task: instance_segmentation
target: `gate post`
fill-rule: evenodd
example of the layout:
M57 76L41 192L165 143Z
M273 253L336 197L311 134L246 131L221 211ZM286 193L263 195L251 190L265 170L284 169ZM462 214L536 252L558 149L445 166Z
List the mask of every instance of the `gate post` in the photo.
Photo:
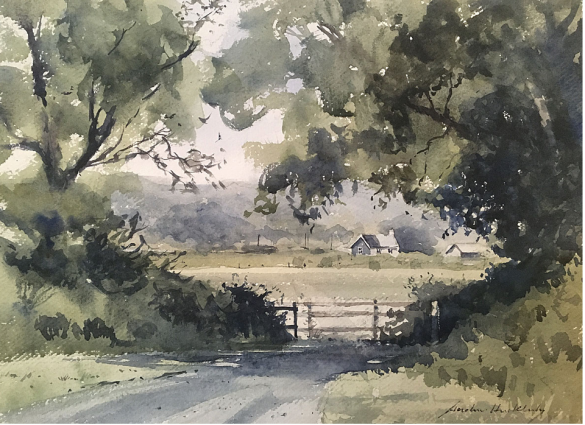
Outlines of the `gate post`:
M308 328L308 339L311 339L312 337L313 330L312 315L312 310L311 303L306 303L307 308Z
M298 327L298 310L297 303L295 302L293 302L292 307L293 305L293 309L294 327L294 338L297 339L298 339L298 333L297 335Z
M440 321L440 309L437 301L432 301L431 306L431 342L436 344L439 340Z
M373 301L374 305L373 310L373 339L376 340L378 339L378 324L379 308L377 304L377 300L375 298Z

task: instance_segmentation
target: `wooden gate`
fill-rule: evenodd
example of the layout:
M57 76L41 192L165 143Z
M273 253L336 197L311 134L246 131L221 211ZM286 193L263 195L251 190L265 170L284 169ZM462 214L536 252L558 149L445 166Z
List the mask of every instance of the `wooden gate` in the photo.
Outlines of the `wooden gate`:
M374 340L379 339L379 331L380 307L384 306L391 308L403 308L410 304L410 302L399 302L379 301L374 299L365 301L336 301L328 303L306 302L308 323L308 336L310 340L316 336L316 332L321 333L334 333L336 334L364 332L371 332ZM349 317L370 318L371 325L367 326L340 326L318 327L314 319L319 318L351 318ZM363 307L358 310L352 310L351 307Z
M379 301L375 299L371 300L319 302L306 302L301 305L306 306L308 339L314 339L324 333L344 334L371 332L372 340L378 340L380 336L380 318L386 317L386 313L391 309L404 309L412 302ZM347 318L364 318L369 320L370 325L366 326L318 326L316 319L321 318L331 319L336 318L340 319ZM298 333L299 327L298 323L299 309L297 303L293 301L292 306L274 306L275 311L293 311L293 324L286 325L286 329L293 330L294 339L298 339ZM437 301L433 301L431 305L433 310L429 312L431 321L431 336L432 342L438 341L439 331L439 307Z
M293 331L293 335L295 339L298 339L298 310L297 303L293 301L292 306L276 306L273 308L277 311L292 311L293 313L294 324L292 325L288 325L287 324L286 329L292 329Z

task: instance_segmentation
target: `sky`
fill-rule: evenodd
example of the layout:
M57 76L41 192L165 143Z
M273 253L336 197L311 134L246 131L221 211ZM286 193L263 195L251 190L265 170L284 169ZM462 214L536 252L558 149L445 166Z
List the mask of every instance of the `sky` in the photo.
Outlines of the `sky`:
M251 127L241 131L233 130L224 124L217 109L204 104L204 112L205 118L209 117L207 123L197 130L195 137L196 148L205 154L212 155L223 164L224 159L228 162L219 169L212 170L216 179L223 181L257 181L262 171L254 166L253 162L245 157L242 145L249 141L268 143L277 143L283 141L284 137L282 130L282 111L272 110L259 120ZM239 12L243 9L237 0L229 0L221 14L216 15L212 23L205 23L199 33L201 41L197 51L192 55L192 60L198 61L208 57L221 55L221 51L230 47L237 41L245 37L247 32L238 27L239 19ZM125 166L125 170L144 176L164 177L163 173L149 160L135 159ZM299 89L295 87L290 87L291 92ZM221 152L219 148L223 148L226 152ZM218 142L218 134L222 135Z

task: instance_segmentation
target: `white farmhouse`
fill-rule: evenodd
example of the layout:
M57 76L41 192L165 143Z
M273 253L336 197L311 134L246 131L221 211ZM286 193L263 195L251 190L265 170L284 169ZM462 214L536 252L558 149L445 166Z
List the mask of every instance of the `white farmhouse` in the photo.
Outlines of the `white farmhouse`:
M388 235L373 235L361 234L351 246L352 255L375 255L384 253L397 254L399 250L399 246L394 235L394 231L392 229Z

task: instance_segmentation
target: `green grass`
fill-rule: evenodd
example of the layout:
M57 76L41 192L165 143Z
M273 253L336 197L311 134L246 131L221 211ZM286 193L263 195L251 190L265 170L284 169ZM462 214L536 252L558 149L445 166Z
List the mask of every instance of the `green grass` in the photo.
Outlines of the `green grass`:
M344 374L327 386L321 404L323 423L390 423L397 422L420 423L495 422L512 423L543 422L582 423L582 265L568 265L565 282L544 294L534 289L510 306L495 305L488 315L474 314L468 323L455 329L447 341L436 347L445 357L433 352L434 362L429 366L418 364L410 369L401 368L398 373L383 373L365 372ZM450 350L460 352L462 342L466 345L466 359L453 359ZM474 407L476 411L444 413L456 404L462 408ZM518 346L509 346L503 341L516 342L522 332L526 332L524 342ZM474 332L478 340L465 340L462 335ZM539 319L533 319L536 310L547 312ZM526 406L523 412L513 410L515 406ZM525 410L541 408L544 412L530 412Z
M378 262L381 269L406 268L418 269L437 268L452 270L471 270L484 269L489 266L490 262L499 262L503 260L494 257L465 262L447 258L438 254L430 256L420 253L409 253L399 254L396 258L389 254L383 254L376 256L353 256L348 253L337 251L328 251L320 252L305 250L285 250L270 254L239 253L232 251L215 252L204 255L189 251L179 262L177 267L198 268L204 267L208 268L225 267L242 269L264 267L285 267L316 268L324 265L323 258L331 259L332 268L369 268L372 261Z
M33 403L64 395L110 382L138 380L157 377L167 372L185 371L185 365L178 362L165 361L159 363L154 367L135 367L99 362L99 357L75 355L70 356L58 355L50 355L42 357L33 357L0 363L0 412L5 412L27 406Z
M342 298L372 298L405 301L410 300L410 288L405 286L409 283L420 283L428 281L442 281L449 284L464 285L470 280L479 279L493 259L483 259L467 263L445 258L439 255L428 256L420 253L400 254L397 258L390 255L366 256L353 256L347 253L332 251L321 253L312 253L306 249L294 251L281 251L271 254L242 254L231 251L212 253L205 255L189 253L181 259L176 269L181 271L185 275L210 282L212 286L218 287L225 282L241 282L245 281L258 285L264 285L273 291L272 297L277 300L282 299L289 301Z
M312 268L302 269L282 267L273 267L240 269L223 267L223 268L184 269L183 274L205 281L209 281L212 286L219 287L224 282L242 282L246 280L254 285L264 285L274 292L270 295L277 300L282 297L286 300L293 301L341 298L346 299L354 298L385 299L402 302L411 300L411 289L406 286L410 281L420 283L430 279L434 282L439 281L455 285L463 285L470 280L479 278L483 270L475 270L457 271L446 269L427 269L423 270L401 269L383 269L376 271L365 268L341 269L330 268L326 269Z

